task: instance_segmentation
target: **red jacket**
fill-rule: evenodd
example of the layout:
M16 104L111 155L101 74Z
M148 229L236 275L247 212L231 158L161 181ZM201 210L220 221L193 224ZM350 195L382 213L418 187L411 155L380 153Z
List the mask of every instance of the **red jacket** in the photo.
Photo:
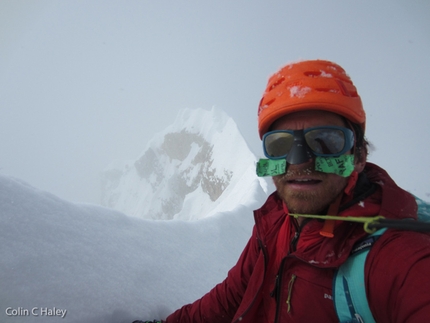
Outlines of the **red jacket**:
M179 322L183 323L194 322L226 323L233 322L338 322L332 299L332 285L334 272L348 257L354 244L366 235L361 224L341 221L336 224L333 238L322 237L319 233L324 222L312 219L298 229L295 219L285 214L282 202L274 192L268 199L261 209L254 212L256 222L252 236L235 266L230 270L226 279L197 301L181 308L167 318L166 323ZM430 320L430 235L406 231L388 230L370 250L366 264L365 273L367 295L372 313L377 323L394 322L402 323L409 322L423 323ZM366 194L356 197L353 204L342 211L338 215L367 216L382 215L389 219L416 218L417 207L414 197L397 186L383 169L368 163L365 170L367 177L376 189L372 189L364 185L371 194L363 198Z

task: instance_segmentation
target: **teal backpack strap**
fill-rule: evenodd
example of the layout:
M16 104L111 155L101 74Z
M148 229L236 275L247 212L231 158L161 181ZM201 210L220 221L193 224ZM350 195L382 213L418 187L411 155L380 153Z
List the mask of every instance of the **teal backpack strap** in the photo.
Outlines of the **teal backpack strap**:
M367 237L356 245L350 256L347 260L337 271L333 280L333 299L338 317L341 323L376 323L368 305L365 287L365 273L364 269L367 255L373 245L377 240L386 230L386 228L377 231ZM416 201L418 208L417 215L419 221L430 222L430 204L415 196Z
M375 323L367 301L365 286L365 273L364 268L367 255L371 247L386 230L385 228L377 231L366 238L356 245L350 256L347 260L337 271L333 280L333 299L338 317L341 323Z
M418 220L426 222L430 222L430 204L415 196L416 201L418 208L417 214L418 218Z

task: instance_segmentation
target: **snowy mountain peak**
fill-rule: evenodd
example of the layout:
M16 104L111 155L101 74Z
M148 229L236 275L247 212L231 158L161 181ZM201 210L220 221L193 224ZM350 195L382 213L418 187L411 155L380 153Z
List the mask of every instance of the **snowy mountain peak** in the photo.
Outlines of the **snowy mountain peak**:
M253 181L267 191L266 182L255 175L255 157L249 150L234 121L221 109L213 108L209 111L201 109L194 110L186 109L180 111L174 123L158 134L150 141L147 148L137 160L112 164L103 172L102 185L102 204L133 216L154 219L182 219L186 220L202 218L218 212L233 209L240 201L245 200Z

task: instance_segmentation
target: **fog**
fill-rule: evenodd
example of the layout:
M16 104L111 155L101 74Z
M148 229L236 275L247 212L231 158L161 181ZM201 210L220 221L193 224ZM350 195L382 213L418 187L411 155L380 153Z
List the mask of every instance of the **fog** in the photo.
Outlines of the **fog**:
M0 173L17 177L37 187L74 202L99 203L99 174L111 161L133 159L140 155L153 135L170 125L181 108L221 108L234 119L252 151L258 156L262 155L257 130L257 107L269 76L286 63L300 59L327 59L337 62L345 68L357 87L367 112L367 136L375 148L368 159L386 169L399 185L422 198L430 200L430 174L426 166L430 157L428 148L430 96L430 3L425 0L411 2L406 0L360 1L257 1L239 0L197 1L102 1L0 0Z

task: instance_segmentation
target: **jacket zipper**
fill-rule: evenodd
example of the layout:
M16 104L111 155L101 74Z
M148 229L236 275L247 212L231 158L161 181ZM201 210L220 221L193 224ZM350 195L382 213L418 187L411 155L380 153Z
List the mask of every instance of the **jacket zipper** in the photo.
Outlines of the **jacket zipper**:
M294 274L292 274L291 278L288 285L288 297L286 302L287 304L287 312L290 313L291 309L291 300L293 285L297 276Z
M273 296L275 296L276 305L275 322L279 322L279 318L281 310L282 305L280 300L281 296L282 286L282 275L285 263L288 256L287 256L282 259L278 273L276 277L275 284L275 288L272 293ZM297 223L293 221L296 231L290 243L290 250L289 254L295 251L299 239L300 233L300 228ZM293 274L288 285L288 297L286 302L288 314L291 310L291 301L292 289L294 282L297 276Z
M282 287L282 275L285 262L285 261L287 257L284 257L281 262L278 274L276 277L275 284L275 288L272 293L274 295L276 303L275 322L275 323L278 322L280 313L281 311L281 302L280 302Z

